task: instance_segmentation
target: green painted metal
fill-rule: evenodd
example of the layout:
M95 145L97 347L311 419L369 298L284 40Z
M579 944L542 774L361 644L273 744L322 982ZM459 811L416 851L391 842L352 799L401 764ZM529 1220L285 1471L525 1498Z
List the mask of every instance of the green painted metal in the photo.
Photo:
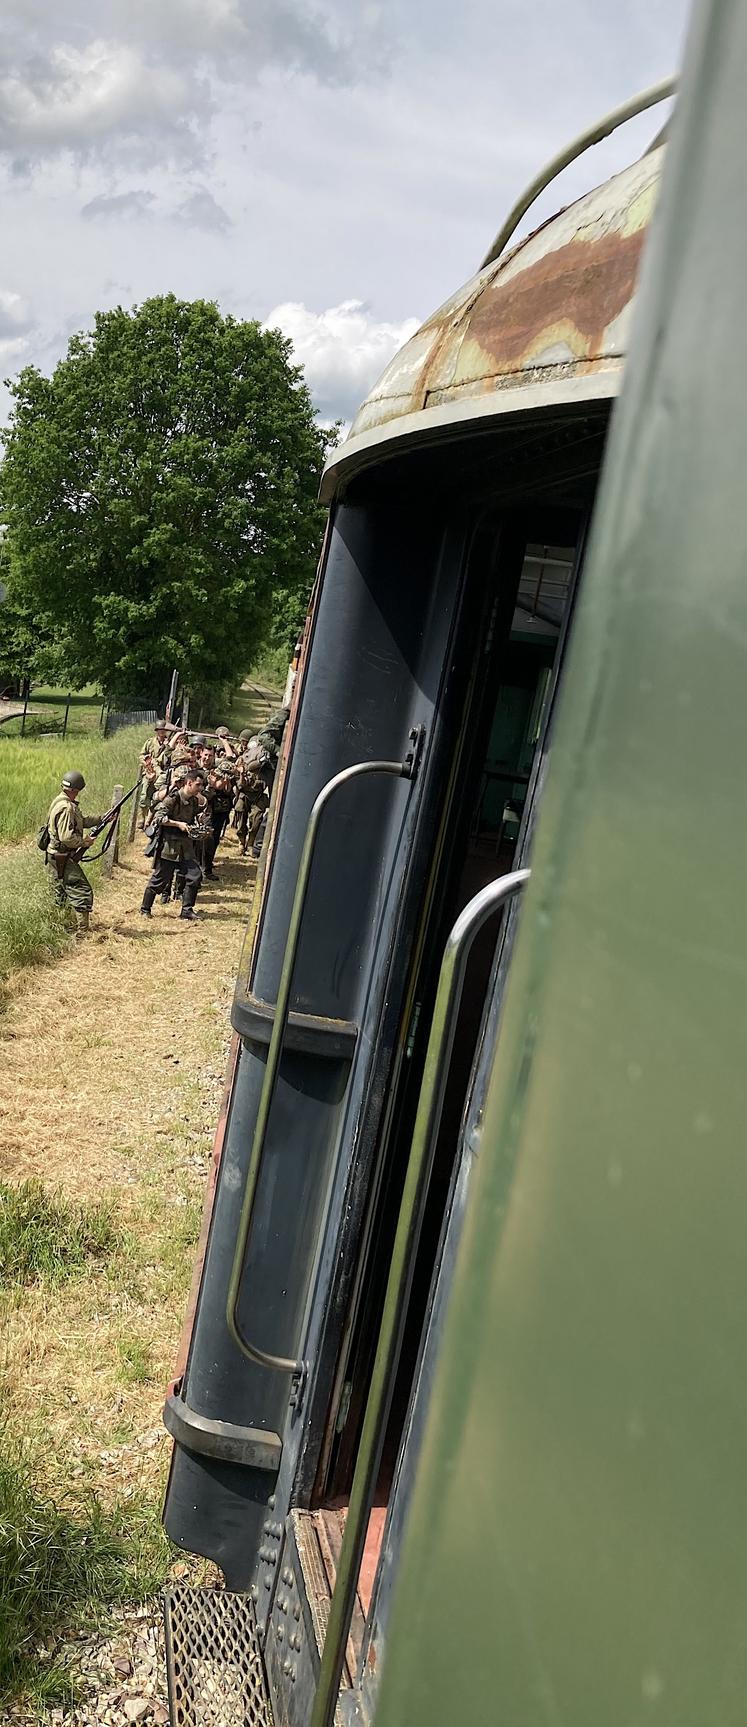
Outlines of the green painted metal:
M640 1727L742 1727L747 1710L747 968L745 747L747 743L747 223L744 219L746 168L747 8L738 0L713 0L696 15L629 360L594 529L484 1126L393 1608L374 1727Z

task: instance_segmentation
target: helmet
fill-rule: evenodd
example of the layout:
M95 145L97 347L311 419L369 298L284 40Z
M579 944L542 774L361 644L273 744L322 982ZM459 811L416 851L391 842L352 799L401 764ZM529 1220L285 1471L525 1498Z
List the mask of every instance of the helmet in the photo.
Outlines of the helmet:
M79 771L72 770L65 773L61 782L63 789L75 790L79 792L84 789L86 783L84 777Z
M226 738L230 736L229 728L224 725L216 728L215 736L222 738Z
M250 729L246 728L241 731L238 735L238 742L245 743L251 741L252 735Z
M168 729L168 722L162 718L157 718L155 722L155 732L164 731Z
M192 739L192 748L203 748L207 746L207 737L203 734L195 734Z

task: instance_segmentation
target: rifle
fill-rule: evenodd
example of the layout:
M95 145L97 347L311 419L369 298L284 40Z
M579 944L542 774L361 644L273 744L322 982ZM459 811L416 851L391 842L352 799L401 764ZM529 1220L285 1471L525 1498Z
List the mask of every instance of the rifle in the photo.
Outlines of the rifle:
M135 783L100 819L91 830L91 838L94 839L108 827L109 831L100 849L92 853L87 847L81 848L80 853L74 855L85 856L87 862L98 860L109 849L114 836L116 819L121 809L137 791L140 782L139 778Z

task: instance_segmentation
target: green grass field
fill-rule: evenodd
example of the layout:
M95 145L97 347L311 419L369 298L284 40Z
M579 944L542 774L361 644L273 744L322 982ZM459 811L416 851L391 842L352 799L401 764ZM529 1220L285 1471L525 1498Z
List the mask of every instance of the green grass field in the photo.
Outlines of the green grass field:
M0 844L7 842L7 849L0 852L0 982L18 967L50 960L63 950L70 935L71 917L55 908L44 861L31 838L45 822L50 803L59 789L62 774L69 768L79 768L88 783L80 801L85 814L100 815L110 806L115 783L129 789L137 776L139 750L146 734L144 729L127 728L105 742L97 732L88 737L56 741L36 741L4 737L0 729ZM97 892L101 865L92 864L91 877Z
M66 709L69 704L66 736L71 742L80 737L95 737L100 731L102 703L102 696L92 688L70 694L47 686L35 686L32 691L23 735L29 740L44 737L52 740L62 734ZM2 722L0 737L16 738L21 736L21 715Z
M82 772L87 782L81 801L85 814L102 814L110 805L114 784L122 784L127 790L137 775L139 750L147 734L147 728L126 728L105 741L98 732L86 737L69 738L64 741L29 740L4 736L0 728L0 843L17 840L35 831L43 824L50 804L59 788L61 778L66 769L77 768Z

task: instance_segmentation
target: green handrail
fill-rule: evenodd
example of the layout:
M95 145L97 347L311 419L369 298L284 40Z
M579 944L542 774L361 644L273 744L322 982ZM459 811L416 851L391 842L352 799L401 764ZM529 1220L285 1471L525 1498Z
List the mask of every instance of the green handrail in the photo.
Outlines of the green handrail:
M493 913L524 888L531 871L524 869L505 875L481 890L460 914L448 937L440 972L411 1147L391 1261L378 1342L323 1649L320 1675L310 1727L332 1727L353 1607L400 1349L424 1204L443 1104L467 965L475 937Z

